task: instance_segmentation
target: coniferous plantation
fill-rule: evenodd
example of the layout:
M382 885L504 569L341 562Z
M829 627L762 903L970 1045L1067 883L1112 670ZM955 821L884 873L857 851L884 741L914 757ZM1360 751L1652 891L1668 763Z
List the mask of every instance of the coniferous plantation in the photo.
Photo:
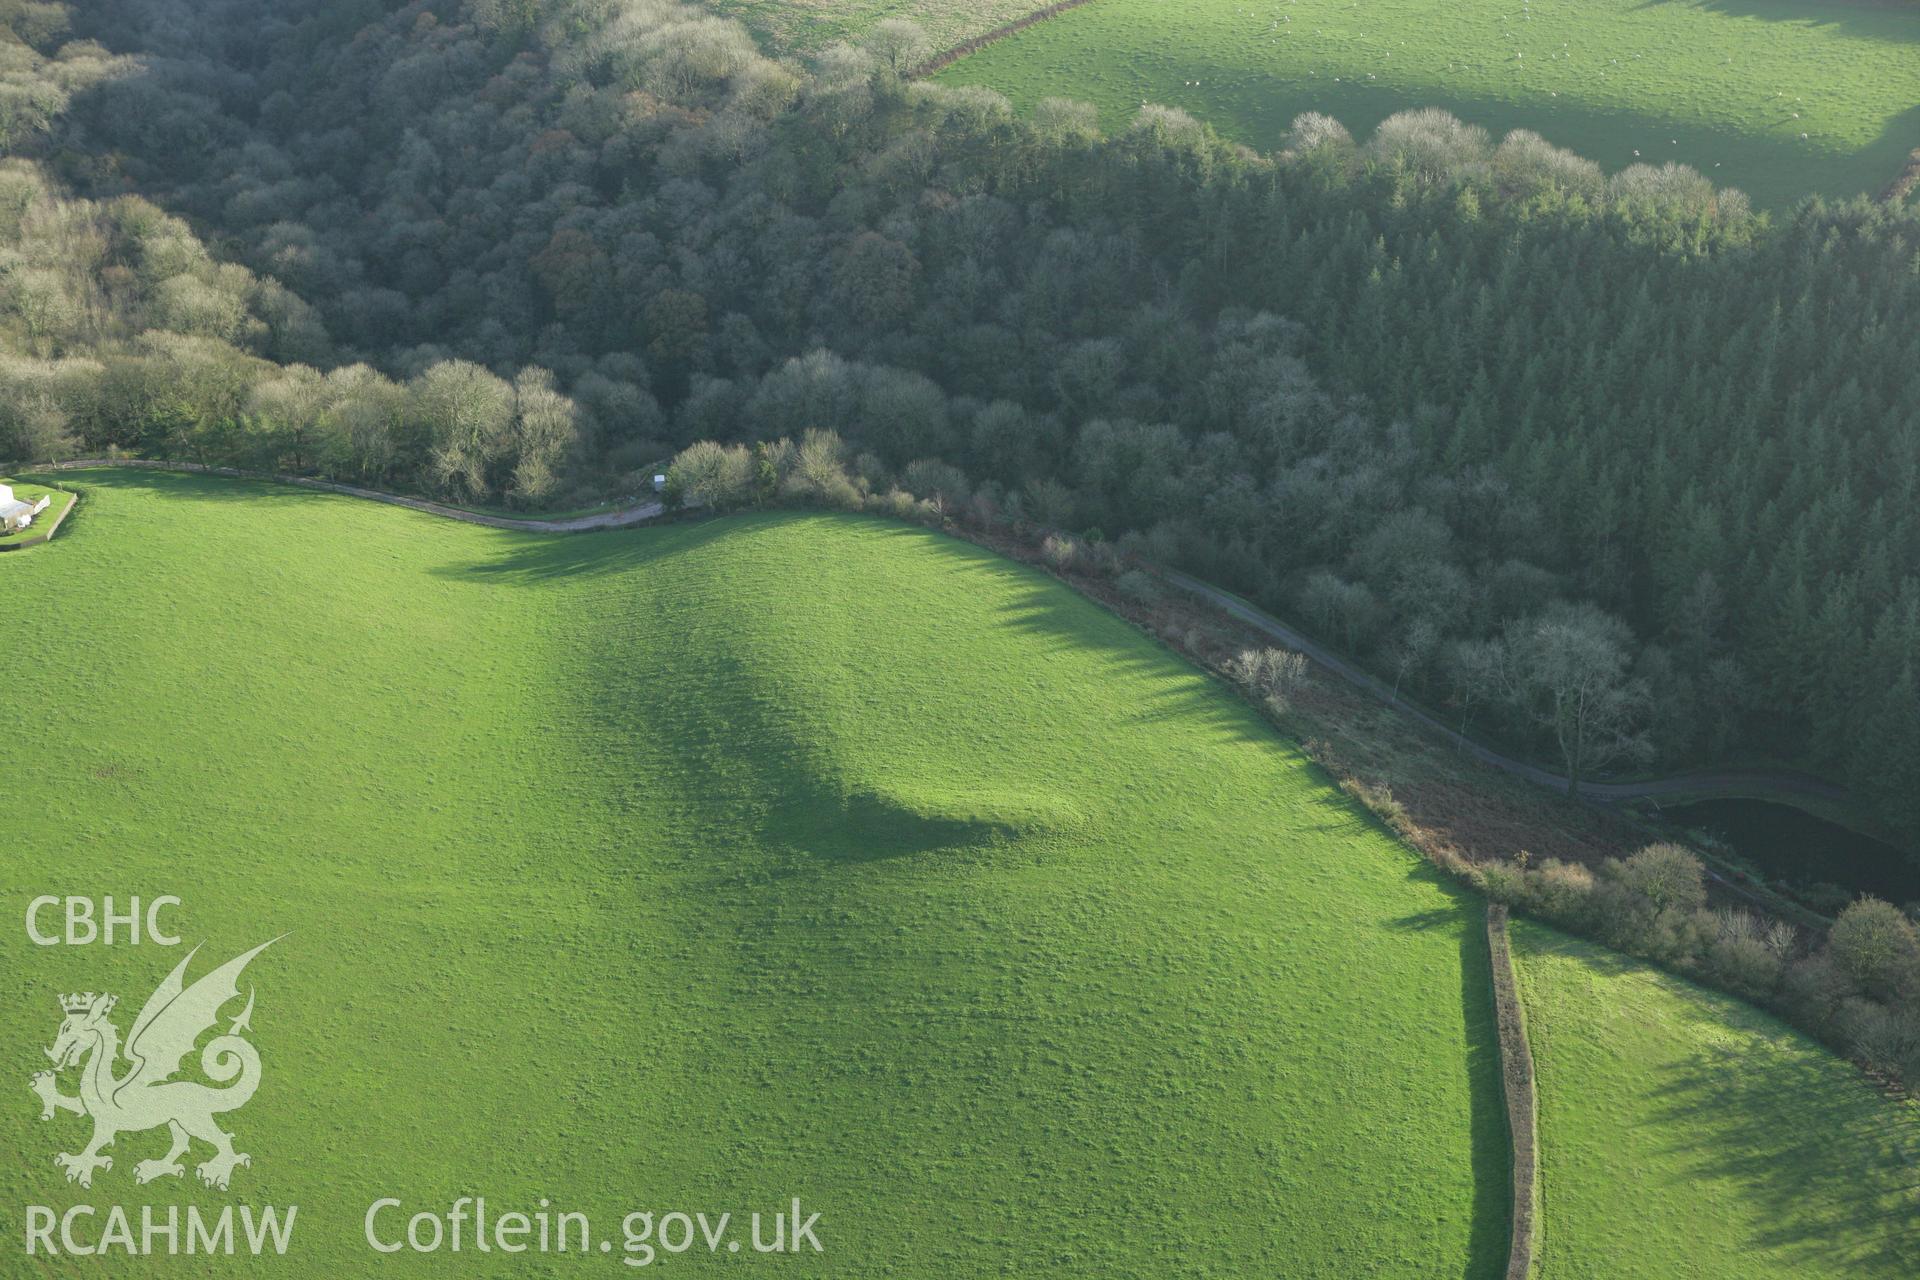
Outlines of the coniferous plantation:
M458 1155L525 1117L532 1171L480 1162L527 1199L656 1158L675 1192L779 1194L804 1170L865 1214L839 1275L1109 1274L1492 1275L1525 1250L1545 1277L1911 1275L1920 976L1915 906L1835 889L1823 915L1671 843L1672 830L1571 804L1505 827L1492 863L1454 857L1290 715L1363 719L1312 699L1304 659L1181 611L1168 570L1238 593L1473 742L1556 773L1568 795L1648 776L1780 775L1920 864L1920 202L1912 184L1767 208L1679 163L1600 164L1521 127L1499 134L1421 106L1359 133L1316 111L1259 151L1172 107L1022 99L919 74L988 19L941 2L921 28L888 8L617 0L0 0L0 482L71 505L58 539L0 556L0 591L24 621L3 694L37 735L0 760L0 818L77 832L71 867L92 875L150 834L239 885L204 913L229 931L256 914L247 894L296 903L353 945L290 983L309 1004L376 983L385 927L435 954L429 1049L457 1059L505 1006L530 1029L555 1008L590 1008L598 1067L555 1086L463 1065L468 1112L420 1093L402 1127L454 1134L423 1195L472 1194ZM330 1045L379 1058L402 1032L346 1008L281 1045L313 1070L258 1111L330 1150L305 1181L358 1197L312 1273L358 1264L358 1210L385 1187L347 1165L322 1095ZM1490 952L1474 891L1605 945L1528 925ZM545 539L546 520L643 511L667 527ZM342 1084L364 1121L411 1084L383 1063ZM435 516L255 482L268 476L431 502ZM655 1010L686 998L661 1033L621 1020L629 965ZM1028 558L1154 632L1165 648L996 550ZM160 974L115 957L125 1024ZM165 724L206 751L205 774L182 773L154 735ZM36 853L9 868L9 895L47 894ZM1515 1108L1515 1035L1539 1102ZM445 514L530 523L509 531L447 527ZM520 975L545 965L572 987L533 993ZM628 1089L683 1145L634 1123ZM116 461L238 472L186 479ZM250 828L241 795L287 815ZM1228 675L1249 709L1182 659ZM1075 1210L1132 1225L1096 1236ZM504 1053L544 1057L528 1029Z

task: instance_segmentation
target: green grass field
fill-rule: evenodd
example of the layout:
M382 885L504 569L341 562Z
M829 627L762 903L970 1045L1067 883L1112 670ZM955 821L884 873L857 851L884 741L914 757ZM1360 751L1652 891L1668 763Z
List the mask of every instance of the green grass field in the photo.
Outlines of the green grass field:
M1850 1067L1797 1033L1750 1007L1536 925L1516 922L1511 935L1540 1087L1544 1230L1539 1280L1657 1280L1729 1276L1749 1280L1896 1277L1920 1275L1920 1108L1890 1104Z
M1920 144L1920 6L1876 0L1663 0L1475 0L1444 4L1432 0L1100 0L971 55L941 74L946 83L988 85L1027 105L1049 95L1095 102L1115 127L1147 101L1185 108L1262 151L1280 148L1292 117L1308 109L1334 115L1362 138L1385 116L1412 107L1439 106L1496 134L1526 127L1615 171L1638 162L1690 164L1720 184L1743 188L1762 206L1784 207L1813 192L1840 197L1883 189Z
M944 49L1032 13L1046 2L1031 0L707 0L707 7L743 22L775 52L816 52L839 40L858 41L880 22L890 18L906 18L921 26L938 49Z
M1448 889L1216 683L1049 578L938 534L866 518L771 515L566 538L505 533L297 488L129 471L66 475L84 499L52 553L0 558L0 596L32 624L10 642L4 700L32 715L43 746L0 769L7 829L4 1042L19 1088L0 1116L0 1215L18 1250L21 1205L246 1203L301 1207L285 1275L616 1275L614 1261L369 1253L360 1221L376 1197L442 1213L457 1196L484 1193L493 1209L583 1209L614 1246L625 1211L769 1211L796 1196L818 1213L825 1254L761 1264L789 1275L1474 1276L1496 1273L1505 1245L1507 1168L1479 904ZM253 1161L225 1194L177 1180L135 1187L131 1165L164 1149L161 1133L123 1135L90 1192L65 1184L51 1157L84 1144L85 1122L64 1113L43 1125L25 1085L60 1022L60 991L115 991L121 1030L184 949L31 947L18 922L26 900L37 894L180 895L172 920L209 966L285 932L248 972L265 1083L228 1121ZM149 1275L160 1262L111 1256L87 1264L101 1276ZM193 1274L260 1274L244 1257L190 1263ZM733 1265L697 1248L668 1269Z

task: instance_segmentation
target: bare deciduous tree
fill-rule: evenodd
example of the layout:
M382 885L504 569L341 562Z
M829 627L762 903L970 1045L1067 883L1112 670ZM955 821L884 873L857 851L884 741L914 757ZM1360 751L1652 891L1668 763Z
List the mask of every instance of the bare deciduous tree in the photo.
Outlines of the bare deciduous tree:
M1509 629L1505 670L1506 693L1513 706L1554 739L1566 767L1569 794L1577 795L1582 782L1594 771L1616 762L1646 760L1651 753L1645 729L1650 694L1647 685L1629 674L1630 633L1624 624L1590 605L1559 605Z
M878 23L865 42L865 47L883 67L896 77L903 78L933 56L934 46L923 28L910 20L894 18Z

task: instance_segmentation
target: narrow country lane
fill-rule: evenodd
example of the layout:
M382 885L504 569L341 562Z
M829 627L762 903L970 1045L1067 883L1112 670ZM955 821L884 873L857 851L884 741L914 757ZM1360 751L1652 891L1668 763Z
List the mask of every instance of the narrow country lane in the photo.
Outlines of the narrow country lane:
M1425 710L1402 697L1382 681L1293 628L1234 595L1188 574L1168 569L1164 574L1167 580L1320 664L1374 697L1420 723L1479 761L1538 785L1566 793L1569 781L1564 775L1500 753L1461 734ZM1847 794L1842 787L1813 776L1789 771L1749 770L1709 770L1636 781L1582 783L1581 794L1589 799L1613 801L1670 796L1697 798L1726 797L1791 797L1841 799Z

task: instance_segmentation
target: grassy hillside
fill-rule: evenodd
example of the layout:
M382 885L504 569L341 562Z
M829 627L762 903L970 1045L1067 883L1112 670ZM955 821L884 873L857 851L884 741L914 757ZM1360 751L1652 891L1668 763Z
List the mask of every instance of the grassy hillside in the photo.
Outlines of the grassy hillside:
M73 474L84 500L55 544L0 561L0 592L28 626L7 653L6 701L50 735L0 772L17 852L0 867L6 902L48 892L182 897L175 920L206 966L289 930L249 971L265 1084L228 1123L255 1160L226 1195L189 1182L134 1186L132 1163L161 1153L160 1134L125 1135L90 1192L64 1184L50 1159L85 1139L75 1116L40 1124L25 1089L0 1114L0 1198L11 1204L298 1203L290 1276L350 1275L364 1266L361 1214L380 1195L441 1212L457 1196L588 1211L600 1239L630 1210L770 1211L795 1196L820 1214L824 1255L765 1264L795 1275L1464 1276L1498 1270L1508 1202L1484 947L1476 910L1362 817L1241 704L1134 631L1041 575L926 531L854 518L767 516L562 539L510 534L303 490L144 473ZM181 952L151 947L33 948L18 927L4 933L6 1057L23 1080L54 1036L61 990L116 991L122 1028ZM384 1274L577 1274L576 1258L381 1258ZM110 1257L101 1275L149 1274L152 1264ZM205 1273L253 1274L244 1257Z
M1745 1280L1900 1277L1920 1272L1920 1113L1889 1104L1847 1065L1773 1019L1744 1005L1539 926L1515 923L1513 943L1540 1086L1544 1234L1540 1280L1729 1277Z
M707 0L707 7L743 22L775 52L797 51L816 52L839 40L857 41L881 21L891 18L904 18L921 25L937 49L945 49L1042 8L1047 0Z
M1637 162L1690 164L1720 184L1741 187L1763 205L1784 206L1813 191L1839 197L1881 189L1900 171L1920 132L1920 6L1863 1L1743 0L1646 4L1636 0L1473 0L1453 5L1431 0L1185 0L1100 0L973 55L943 73L945 82L991 85L1026 105L1051 94L1094 101L1116 125L1147 101L1183 107L1262 150L1279 147L1293 115L1310 110L1335 115L1359 136L1396 110L1434 105L1497 132L1526 127L1615 171Z

